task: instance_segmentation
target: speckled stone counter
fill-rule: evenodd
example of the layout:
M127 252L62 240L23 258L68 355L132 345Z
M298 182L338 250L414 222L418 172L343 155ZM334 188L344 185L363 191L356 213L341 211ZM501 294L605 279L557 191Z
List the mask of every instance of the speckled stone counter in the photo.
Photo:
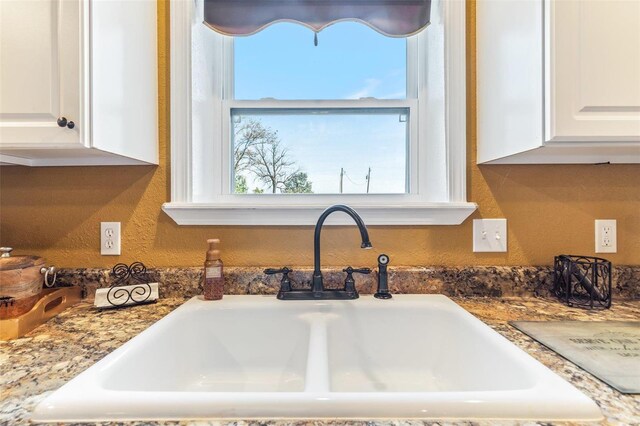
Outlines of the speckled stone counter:
M389 268L389 285L392 292L398 294L442 294L452 297L547 297L552 296L553 280L553 268L549 266L414 266L410 267L394 266ZM181 297L202 294L203 267L183 267L179 268L148 268L150 280L160 282L160 297ZM225 267L225 294L276 294L279 287L279 276L265 276L262 267ZM106 287L114 282L109 269L84 268L80 269L63 269L58 272L58 282L63 285L79 285L85 288L89 297L95 293L96 288ZM625 266L615 265L612 274L612 293L614 299L640 299L640 266ZM290 276L294 287L310 287L313 268L294 266ZM323 267L326 287L343 287L345 275L341 267ZM377 283L374 274L358 276L356 286L360 294L374 294Z
M162 300L155 304L132 307L126 309L98 311L86 302L69 309L23 338L8 342L0 342L0 425L27 425L30 411L46 396L184 302L186 298L171 298ZM589 311L567 307L551 299L521 298L453 298L458 303L592 398L601 408L606 420L598 424L613 425L640 424L640 395L623 395L508 325L508 320L640 320L640 301L616 302L611 310ZM246 424L303 426L323 424L340 425L369 425L375 423L385 425L426 425L435 423L416 421L363 419L362 421L315 421L311 420L291 421L201 422L196 424L225 424L242 425ZM133 422L126 425L151 424L183 424L187 422L148 423ZM492 424L485 422L461 423L440 422L436 424ZM538 423L528 422L523 424L531 425Z

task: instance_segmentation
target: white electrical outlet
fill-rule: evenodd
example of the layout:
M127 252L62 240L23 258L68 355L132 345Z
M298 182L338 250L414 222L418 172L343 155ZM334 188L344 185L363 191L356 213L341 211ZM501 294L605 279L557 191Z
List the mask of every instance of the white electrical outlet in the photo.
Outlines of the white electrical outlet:
M507 252L507 219L473 219L473 252Z
M617 253L617 241L616 220L595 220L595 253Z
M100 233L101 255L121 255L121 222L101 222L100 229Z

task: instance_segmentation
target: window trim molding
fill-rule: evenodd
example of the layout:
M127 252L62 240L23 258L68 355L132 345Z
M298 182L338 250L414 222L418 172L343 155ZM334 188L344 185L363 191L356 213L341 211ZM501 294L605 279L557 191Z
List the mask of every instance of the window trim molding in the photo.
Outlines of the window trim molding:
M367 224L374 225L455 225L461 223L476 210L477 205L466 201L466 89L465 2L460 0L436 2L437 7L441 7L444 30L445 149L446 163L446 194L449 201L441 202L414 201L404 195L368 196L366 200L360 200L352 194L316 195L313 200L288 205L245 202L194 202L193 197L192 84L192 26L196 0L170 0L170 38L171 140L170 144L171 160L171 201L163 204L162 210L180 225L313 225L324 208L331 204L346 202L358 210ZM327 224L346 224L348 219L338 215ZM421 108L421 120L427 108ZM222 45L227 45L228 41L221 40ZM415 44L409 48L417 49Z
M466 181L466 170L467 166L466 149L466 134L467 130L466 117L466 1L443 1L445 21L445 47L444 51L445 67L445 91L446 95L445 108L446 147L447 151L448 180L447 185L450 202L467 202Z
M314 225L323 210L332 203L321 205L295 205L283 207L276 205L226 205L215 203L190 203L172 202L163 204L163 210L180 225L266 225L273 226ZM355 207L368 226L387 225L458 225L476 210L476 204L467 202L457 203L443 202L445 203L434 203L382 205L359 205ZM346 225L353 224L352 219L346 215L332 215L326 219L326 225Z

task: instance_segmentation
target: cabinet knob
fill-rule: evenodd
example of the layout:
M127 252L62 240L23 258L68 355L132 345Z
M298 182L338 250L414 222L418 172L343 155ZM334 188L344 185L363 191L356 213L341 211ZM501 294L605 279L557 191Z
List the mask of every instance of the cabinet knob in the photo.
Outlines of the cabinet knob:
M67 126L69 129L73 129L75 127L75 123L73 121L69 121L67 124Z
M58 117L57 123L59 127L63 127L67 126L67 119L64 117L60 117L59 119Z

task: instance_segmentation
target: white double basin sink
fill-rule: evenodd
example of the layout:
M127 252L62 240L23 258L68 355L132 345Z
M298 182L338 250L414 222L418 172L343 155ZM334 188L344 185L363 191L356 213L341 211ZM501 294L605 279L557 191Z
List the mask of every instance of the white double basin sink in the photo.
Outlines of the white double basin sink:
M156 420L222 418L343 418L376 419L386 418L536 420L598 420L603 417L596 404L572 386L446 297L438 295L399 295L387 301L366 296L350 301L278 301L272 296L226 296L222 301L210 302L195 297L100 361L45 399L35 410L31 420L42 422L57 421Z

